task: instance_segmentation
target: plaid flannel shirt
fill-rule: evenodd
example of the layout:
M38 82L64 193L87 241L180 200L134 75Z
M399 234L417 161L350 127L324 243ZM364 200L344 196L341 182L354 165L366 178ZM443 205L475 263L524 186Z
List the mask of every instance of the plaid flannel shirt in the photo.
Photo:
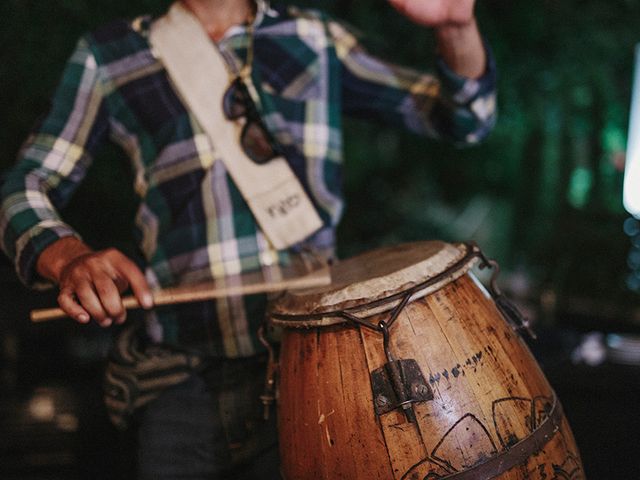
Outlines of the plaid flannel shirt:
M216 161L215 139L208 138L171 86L166 72L148 44L149 17L143 17L132 22L117 21L81 38L69 60L47 116L26 143L2 187L2 210L0 228L3 249L14 261L20 279L30 287L45 284L34 269L39 253L59 238L78 234L57 213L84 177L97 149L109 139L122 147L132 162L135 191L140 199L134 234L148 281L155 288L223 278L285 262L289 252L275 252L257 226L251 213L221 161ZM420 73L387 63L368 54L347 27L322 13L291 8L272 9L264 2L258 2L251 89L267 126L283 148L289 164L302 183L324 223L324 228L306 242L315 248L331 247L342 210L342 114L351 115L406 127L414 132L463 144L477 143L490 131L495 119L495 68L490 54L486 74L477 80L458 77L439 60L435 74ZM251 355L261 348L255 333L263 318L266 297L255 295L158 309L148 316L148 331L153 341L176 345L217 356L238 357ZM238 71L244 63L248 42L247 28L235 27L217 44L231 71Z

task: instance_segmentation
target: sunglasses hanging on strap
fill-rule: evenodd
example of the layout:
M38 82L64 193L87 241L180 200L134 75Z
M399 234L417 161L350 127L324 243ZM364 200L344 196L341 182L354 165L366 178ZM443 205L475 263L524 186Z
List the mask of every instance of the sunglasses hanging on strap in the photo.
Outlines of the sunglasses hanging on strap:
M250 80L253 58L254 27L251 21L247 27L248 35L248 41L245 65L232 80L223 97L222 108L227 119L233 121L244 121L240 135L240 144L248 157L258 164L263 164L282 155L282 150L273 136L268 130L261 117L257 107L250 93L246 82Z
M300 242L322 227L322 221L299 181L281 154L281 149L266 127L250 94L248 85L253 54L253 25L249 26L249 42L246 64L230 83L227 65L199 22L180 2L175 2L165 16L155 21L151 28L150 41L155 55L163 63L176 90L212 141L217 158L221 159L250 208L265 235L276 249L284 249Z
M227 119L232 120L244 119L240 137L240 143L246 155L257 164L264 164L282 155L282 150L271 133L267 129L262 119L243 79L239 76L232 81L223 98L223 110Z

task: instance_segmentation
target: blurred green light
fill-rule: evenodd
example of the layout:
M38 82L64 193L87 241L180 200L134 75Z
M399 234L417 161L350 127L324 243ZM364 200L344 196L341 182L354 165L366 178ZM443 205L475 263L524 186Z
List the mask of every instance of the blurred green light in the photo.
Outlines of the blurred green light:
M580 166L573 170L569 183L568 196L568 200L571 205L579 209L585 206L589 199L593 183L593 175L590 169Z

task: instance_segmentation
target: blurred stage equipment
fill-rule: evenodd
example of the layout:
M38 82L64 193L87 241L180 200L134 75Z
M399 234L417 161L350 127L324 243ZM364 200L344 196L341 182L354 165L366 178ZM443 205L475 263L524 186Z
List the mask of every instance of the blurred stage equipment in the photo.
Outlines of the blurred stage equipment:
M584 364L590 367L596 367L606 362L610 364L636 366L640 366L640 336L626 333L613 333L605 334L601 332L590 332L582 336L579 344L573 351L571 355L571 359L574 364Z
M626 220L624 224L624 231L631 239L632 247L628 257L628 265L631 270L627 278L627 286L631 291L640 292L640 224L638 220L640 216L640 44L636 44L635 63L630 112L627 149L625 169L623 199L624 207L633 217Z
M626 210L636 218L640 218L640 44L637 44L635 52L635 63L629 125L627 151L625 169L623 200Z
M624 334L609 334L606 339L607 355L607 359L612 363L628 365L640 366L640 337L636 335Z
M631 247L627 259L627 264L630 270L626 280L627 287L632 291L636 292L640 292L640 221L635 218L631 217L624 221L624 232L631 238Z

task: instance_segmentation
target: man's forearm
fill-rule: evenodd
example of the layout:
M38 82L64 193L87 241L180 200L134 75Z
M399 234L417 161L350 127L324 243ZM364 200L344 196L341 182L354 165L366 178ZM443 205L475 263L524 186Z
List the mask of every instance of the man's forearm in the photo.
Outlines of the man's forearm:
M466 24L452 24L435 28L438 45L438 52L451 70L461 76L469 78L477 78L483 75L486 69L486 55L482 39L477 26L475 19Z

